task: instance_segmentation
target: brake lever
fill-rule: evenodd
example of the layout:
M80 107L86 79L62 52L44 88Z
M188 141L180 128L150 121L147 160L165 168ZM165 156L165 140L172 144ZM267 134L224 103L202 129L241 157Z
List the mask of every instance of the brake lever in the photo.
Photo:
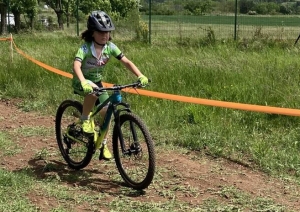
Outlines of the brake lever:
M93 92L91 93L93 93L97 96L99 96L106 90L98 88L93 88Z
M138 87L139 88L144 88L151 85L148 84L151 83L153 81L150 79L148 79L148 83L147 85L142 85L140 81L138 81L138 83L136 87L134 88Z

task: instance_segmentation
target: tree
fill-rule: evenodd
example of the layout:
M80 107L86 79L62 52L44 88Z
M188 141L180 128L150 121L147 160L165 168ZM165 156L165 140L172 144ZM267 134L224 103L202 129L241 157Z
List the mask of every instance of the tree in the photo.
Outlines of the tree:
M131 10L136 9L137 9L138 5L137 1L135 0L80 0L79 3L79 9L85 14L89 14L91 11L96 10L101 10L106 12L111 15L115 18L120 17L126 17ZM60 29L64 30L64 15L66 15L67 19L67 23L69 23L69 18L74 11L76 11L77 5L76 6L77 0L46 0L45 3L51 7L55 12L57 16L58 24Z
M79 7L81 11L85 14L89 14L91 11L96 10L100 10L104 11L115 18L123 17L121 18L127 17L129 12L134 9L138 9L138 1L134 0L82 0L80 3Z
M191 13L191 14L196 15L202 15L207 12L210 12L212 9L212 2L209 0L207 0L199 2L194 1L190 0L192 1L188 1L184 6L184 10L185 9Z
M58 26L59 24L59 29L64 29L63 22L63 16L64 12L63 7L63 3L66 4L68 0L47 0L46 3L48 5L54 10L57 16Z
M240 3L239 7L240 13L245 14L247 14L251 9L252 11L255 5L253 1L251 0L241 0Z
M287 15L285 14L290 14L290 9L285 5L280 5L280 10L279 8L280 13L284 14Z
M69 28L70 18L74 13L77 9L77 5L76 4L80 1L74 0L46 0L45 3L51 7L55 12L57 16L57 20L59 28L63 30L64 28L64 16L65 14L67 24L67 28L68 26Z
M127 16L130 11L134 9L138 9L138 2L135 0L110 0L111 5L112 9L112 12L116 12L119 16L123 18Z
M64 2L66 1L63 2L64 6L64 12L66 16L67 27L69 27L70 21L70 16L72 15L75 10L76 12L75 6L77 2L76 0L67 0L69 1Z
M107 12L105 13L110 13L112 11L111 4L109 0L84 0L80 1L79 9L85 14L89 14L91 11L96 10L101 10Z
M220 0L220 1L216 3L215 11L219 11L223 13L234 13L235 11L235 2L236 4L235 0Z
M36 17L38 8L38 4L37 0L10 0L10 11L13 13L15 21L15 29L18 33L19 28L20 30L21 20L21 14L22 14L26 13L29 18L29 23L31 28L33 28L34 22L34 18Z
M35 28L34 27L34 21L37 15L38 11L38 4L37 0L23 0L25 9L25 12L29 18L30 22L29 21L31 29ZM19 0L15 0L17 1Z
M0 0L0 17L1 19L0 34L2 34L6 32L6 16L7 8L7 4L5 0Z
M255 11L259 14L267 14L268 12L267 4L269 3L263 2L261 3L257 3L254 8Z

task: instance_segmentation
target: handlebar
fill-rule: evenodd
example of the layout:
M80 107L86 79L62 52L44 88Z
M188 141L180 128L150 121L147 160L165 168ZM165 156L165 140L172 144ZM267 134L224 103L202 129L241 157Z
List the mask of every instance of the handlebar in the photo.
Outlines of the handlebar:
M138 81L130 84L122 85L114 85L111 87L95 88L93 88L94 92L93 93L97 95L101 94L102 92L109 91L119 91L121 90L129 87L134 88L139 88L146 87L144 86ZM148 81L151 82L151 80Z

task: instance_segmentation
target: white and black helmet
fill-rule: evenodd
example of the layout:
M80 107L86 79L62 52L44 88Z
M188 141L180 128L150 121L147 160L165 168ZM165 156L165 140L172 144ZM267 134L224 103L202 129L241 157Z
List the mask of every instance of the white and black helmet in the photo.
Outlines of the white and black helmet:
M105 12L101 11L92 11L90 15L87 22L87 26L88 30L97 31L111 31L115 30L114 24L113 24L111 19Z

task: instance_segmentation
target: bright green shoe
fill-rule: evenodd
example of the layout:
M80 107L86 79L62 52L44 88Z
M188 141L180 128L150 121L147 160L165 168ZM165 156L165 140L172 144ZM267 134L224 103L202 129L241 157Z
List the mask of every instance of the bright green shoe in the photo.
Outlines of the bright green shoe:
M105 160L110 160L112 157L112 155L109 150L106 144L104 146L103 143L100 149L99 161L100 160L104 159Z
M96 143L98 139L99 135L99 134L95 129L94 132L94 142Z
M82 128L84 133L92 134L94 133L94 129L92 121L88 120L83 120L82 123Z

